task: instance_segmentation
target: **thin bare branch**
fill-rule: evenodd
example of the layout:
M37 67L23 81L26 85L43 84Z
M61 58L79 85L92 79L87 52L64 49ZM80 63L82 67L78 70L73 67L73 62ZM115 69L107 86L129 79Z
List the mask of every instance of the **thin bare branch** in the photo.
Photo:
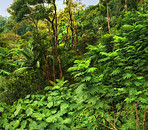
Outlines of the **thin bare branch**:
M147 108L145 107L144 117L143 122L143 130L146 130L146 125L145 127L146 123L145 125L146 121Z
M140 124L138 112L138 108L137 110L138 105L136 103L135 105L136 114L136 118L138 125L138 129L140 130Z

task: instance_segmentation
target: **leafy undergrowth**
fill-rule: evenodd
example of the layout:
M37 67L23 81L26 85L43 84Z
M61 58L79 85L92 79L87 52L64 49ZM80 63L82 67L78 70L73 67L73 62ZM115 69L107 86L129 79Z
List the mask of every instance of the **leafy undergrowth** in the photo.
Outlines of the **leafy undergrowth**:
M101 40L97 41L96 45L88 45L88 50L84 55L81 60L75 60L73 66L68 69L73 77L73 81L69 82L64 80L57 80L57 84L51 82L53 86L48 86L44 89L48 92L43 95L29 95L24 99L20 99L11 106L4 104L0 104L0 129L13 130L22 130L26 129L33 130L42 130L46 129L53 130L79 129L98 130L96 129L105 130L109 129L120 130L125 130L148 129L148 114L147 110L148 104L148 47L148 37L148 27L147 25L148 13L135 11L131 11L122 16L117 19L119 23L113 34L106 34L101 36Z
M76 105L73 104L71 99L72 97L72 91L71 89L67 89L67 87L60 87L65 83L68 81L60 81L60 85L58 85L58 84L53 87L46 87L46 91L47 89L48 91L46 95L27 95L25 99L21 99L12 106L8 106L5 104L1 104L0 110L1 118L0 116L1 123L0 121L0 126L1 130L3 128L7 130L10 129L20 129L18 130L29 129L67 129L71 127L72 121L72 117L74 109L76 109Z
M48 94L44 95L27 95L25 99L20 99L11 106L4 104L0 103L0 129L11 130L36 130L34 129L43 130L48 129L55 130L60 129L58 130L81 129L90 129L95 130L99 128L102 130L111 129L115 129L113 130L119 129L123 130L130 129L136 129L135 109L135 105L133 99L129 99L129 96L124 98L124 101L116 101L114 97L121 99L122 96L127 94L129 90L120 89L116 90L110 89L112 92L112 94L104 90L108 88L100 89L100 93L96 92L99 90L98 89L94 90L95 89L88 87L87 89L86 86L87 82L82 84L78 83L69 86L68 81L61 80L57 80L58 83L56 84L52 82L53 86L48 86L45 88ZM144 106L145 102L144 98L138 98L139 94L147 95L147 92L143 91L144 92L140 91L135 94L139 100L144 103L139 103L138 109L140 122L142 127L142 123L144 116ZM102 99L103 93L106 100ZM98 95L95 95L92 93L98 93ZM74 90L75 86L77 89ZM113 107L113 102L114 104L115 107Z

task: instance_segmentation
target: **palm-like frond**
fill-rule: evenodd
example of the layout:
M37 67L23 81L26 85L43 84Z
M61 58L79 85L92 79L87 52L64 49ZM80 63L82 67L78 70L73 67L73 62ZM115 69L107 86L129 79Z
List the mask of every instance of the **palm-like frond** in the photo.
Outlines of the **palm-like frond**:
M31 49L26 47L25 46L21 52L26 59L29 60L33 60L33 53Z
M32 67L24 67L20 68L14 71L13 74L13 75L17 76L26 71L30 69L32 69Z

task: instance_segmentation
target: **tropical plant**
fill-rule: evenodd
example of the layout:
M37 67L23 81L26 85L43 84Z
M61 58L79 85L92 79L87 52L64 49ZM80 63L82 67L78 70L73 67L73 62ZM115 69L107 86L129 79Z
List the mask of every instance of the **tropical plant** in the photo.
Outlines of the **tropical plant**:
M0 77L0 105L0 129L4 129L8 130L15 129L57 129L61 130L72 129L90 129L94 130L99 129L104 130L109 129L118 130L132 130L141 129L146 130L148 127L148 78L148 58L147 35L148 3L144 0L101 0L96 6L90 6L85 9L72 1L66 1L67 5L64 10L57 11L57 7L54 0L49 1L45 0L15 0L11 7L9 8L14 20L21 21L18 25L24 24L22 20L29 18L34 23L35 29L28 35L24 36L18 32L19 28L14 23L10 24L10 29L4 31L1 35L1 54L0 58L3 64L1 65L2 69L11 72L19 66L19 75L9 75ZM19 51L22 53L17 58L15 54L8 54L14 52L20 47L25 47ZM9 65L5 67L6 62L13 63L17 63L16 67ZM58 74L60 79L56 79ZM28 23L30 27L33 24ZM13 51L9 49L16 48ZM66 79L62 78L63 74ZM7 36L8 40L4 38ZM20 36L16 35L17 32ZM9 33L11 37L9 38Z
M10 75L13 70L16 69L17 65L13 62L16 60L14 59L18 57L18 53L20 52L20 49L15 49L9 50L6 48L4 48L0 47L0 69L1 67L0 71L0 75Z
M68 71L72 71L72 75L73 75L76 82L75 86L77 86L78 98L78 103L83 104L87 104L87 107L82 105L83 106L82 110L86 109L90 111L90 110L95 111L91 116L95 116L98 123L102 123L105 122L104 125L111 126L115 129L136 129L136 124L141 124L137 127L146 127L142 123L145 118L143 115L147 111L144 109L148 106L147 101L147 84L148 79L147 70L148 64L146 59L148 55L147 50L147 41L142 38L146 37L147 33L146 34L147 27L145 19L146 15L139 12L130 12L124 15L123 20L129 18L129 14L132 15L136 15L137 19L141 18L143 20L142 24L139 20L132 24L130 23L128 24L124 22L122 26L118 31L118 35L113 35L107 34L103 36L103 42L95 46L89 45L88 47L89 51L85 55L85 59L75 61L75 65L72 67L70 67ZM128 115L128 118L124 117ZM137 117L135 120L135 115Z
M0 128L9 129L67 129L71 128L72 121L71 118L73 114L73 112L76 107L72 102L71 97L72 93L72 89L68 88L64 84L68 83L66 82L68 81L61 80L63 81L57 80L58 84L53 83L55 82L50 82L55 86L53 87L49 86L45 89L49 91L44 95L28 95L24 100L20 99L17 103L12 106L12 109L3 104L1 104L0 108L0 112L2 115L0 117L1 121L0 124ZM5 110L5 114L2 114L4 112ZM10 111L9 112L9 113L6 112Z

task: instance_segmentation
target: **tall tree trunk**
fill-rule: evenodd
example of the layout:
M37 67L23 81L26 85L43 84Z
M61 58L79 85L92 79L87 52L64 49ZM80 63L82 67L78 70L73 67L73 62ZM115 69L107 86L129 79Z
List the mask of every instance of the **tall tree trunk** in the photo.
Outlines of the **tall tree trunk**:
M55 61L54 56L54 52L53 47L54 49L53 45L54 47L52 39L52 33L51 33L49 21L45 21L47 22L48 31L50 39L50 41L52 49L53 62L52 67L52 71L53 81L56 82L56 78L55 69L55 63L54 65Z
M125 0L125 11L127 14L127 0Z
M55 35L56 41L56 45L59 45L58 40L58 35L57 22L57 8L55 2L55 0L54 1L54 7L55 15L54 13L55 21Z
M70 42L68 34L69 34L69 30L68 26L69 26L68 24L66 31L67 29L66 39L68 42L68 49L69 51L70 47ZM68 52L67 50L67 54Z
M63 76L62 67L60 57L58 54L57 47L56 38L56 34L54 26L54 23L52 22L53 36L53 51L56 56L57 60L58 60L59 70L59 77L62 78Z
M44 71L46 80L48 85L51 83L48 81L52 80L52 71L49 58L48 59L48 54L46 52L45 58L45 62ZM48 70L48 71L47 72L47 70Z
M78 42L79 41L78 38L78 24L76 20L76 49L75 47L76 51L76 56L77 54Z
M48 82L47 80L48 86L50 82L49 81L52 80L52 75L53 77L52 72L52 70L50 61L51 61L48 57L47 60L47 70L50 70L48 72ZM56 79L56 78L55 77L55 79Z
M136 104L135 104L136 116L136 118L138 126L138 130L140 130L140 124L138 112L138 107L137 109L138 105Z
M53 61L53 67L52 65L53 73L53 80L56 84L56 76L55 70L55 66L54 62L55 64L54 52L52 49Z
M145 108L144 116L143 123L143 130L146 130L146 116L148 112L146 106Z
M54 39L56 39L52 41L56 44L55 45L54 48L56 57L58 61L59 69L59 74L60 80L63 76L62 67L60 57L57 50L58 43L58 39L57 28L57 10L55 2L55 0L53 0L54 9L55 13L54 15L55 19L55 29L53 30L54 34ZM54 27L54 23L52 23L53 29Z
M72 47L74 51L75 49L75 43L74 34L75 36L74 29L74 25L73 21L74 23L73 18L72 5L73 1L72 0L68 0L68 10L70 17L70 27L72 34Z
M107 12L108 24L109 34L111 34L110 26L109 17L108 4L107 0L106 1Z

